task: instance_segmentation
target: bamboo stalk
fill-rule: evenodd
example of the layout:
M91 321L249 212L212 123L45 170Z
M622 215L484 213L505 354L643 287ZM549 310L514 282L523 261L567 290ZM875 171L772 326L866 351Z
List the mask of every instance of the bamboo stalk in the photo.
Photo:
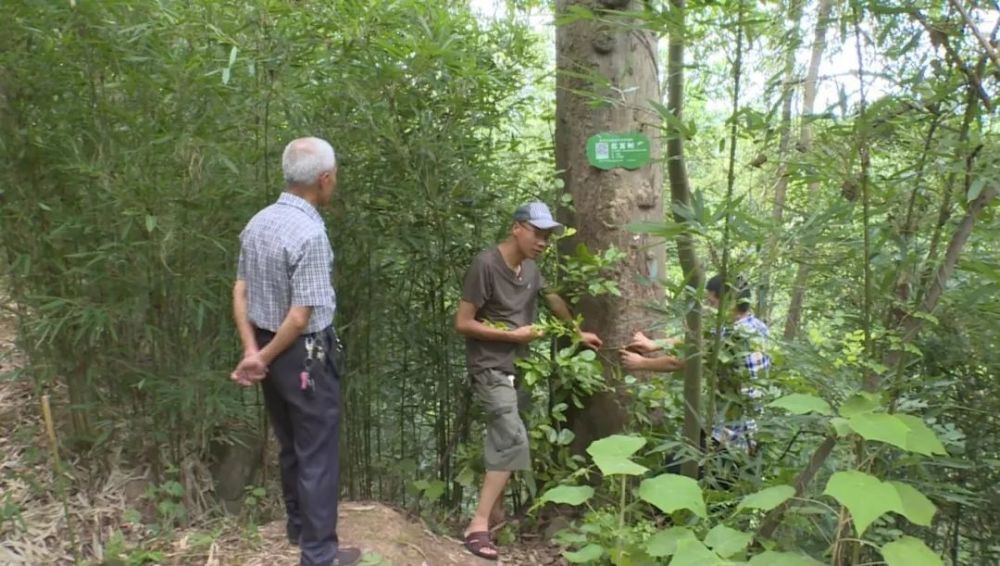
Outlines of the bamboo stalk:
M59 454L58 443L51 411L49 395L44 393L41 400L41 410L52 459L53 473L56 490L62 503L73 555L79 560L77 540L73 526L65 483L65 475Z

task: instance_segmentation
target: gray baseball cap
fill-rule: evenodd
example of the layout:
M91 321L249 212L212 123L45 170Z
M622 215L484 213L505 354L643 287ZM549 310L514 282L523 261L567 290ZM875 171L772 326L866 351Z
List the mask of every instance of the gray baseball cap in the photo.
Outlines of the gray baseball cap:
M525 222L541 230L551 230L558 234L562 234L565 228L561 223L555 221L549 209L545 203L539 202L531 202L522 205L516 209L513 215L513 220L517 222Z

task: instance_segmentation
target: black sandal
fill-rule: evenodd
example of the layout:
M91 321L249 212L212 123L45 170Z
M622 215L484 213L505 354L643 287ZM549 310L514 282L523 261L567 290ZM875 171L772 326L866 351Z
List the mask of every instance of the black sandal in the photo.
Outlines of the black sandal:
M496 561L499 557L498 549L491 539L491 534L487 531L478 531L470 533L465 536L464 543L465 548L471 553L476 556L487 560ZM492 550L492 554L483 552L484 549Z

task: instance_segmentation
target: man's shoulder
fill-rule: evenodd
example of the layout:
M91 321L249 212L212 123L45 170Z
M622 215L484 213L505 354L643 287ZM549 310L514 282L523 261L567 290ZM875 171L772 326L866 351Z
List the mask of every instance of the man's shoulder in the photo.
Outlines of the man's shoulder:
M495 246L484 249L477 253L473 258L470 265L473 268L482 268L492 266L496 264L496 257L497 255Z
M251 218L244 229L243 234L259 234L271 237L283 237L293 241L304 242L319 238L323 239L327 238L325 226L312 221L302 210L274 203L260 210Z

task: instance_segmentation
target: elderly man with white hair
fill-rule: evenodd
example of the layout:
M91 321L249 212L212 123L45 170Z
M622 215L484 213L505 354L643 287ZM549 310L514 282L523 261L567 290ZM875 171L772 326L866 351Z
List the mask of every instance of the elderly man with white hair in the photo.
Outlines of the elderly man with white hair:
M339 482L339 458L340 378L333 354L338 343L332 325L336 303L331 278L333 253L319 209L328 206L336 186L336 161L333 147L322 139L309 137L294 140L285 147L282 163L286 188L275 203L256 213L240 235L241 248L237 278L233 291L233 314L245 355L232 373L231 380L245 387L260 382L274 432L280 446L281 483L287 514L287 533L290 543L300 546L302 566L354 565L361 559L359 549L338 547L336 529Z

